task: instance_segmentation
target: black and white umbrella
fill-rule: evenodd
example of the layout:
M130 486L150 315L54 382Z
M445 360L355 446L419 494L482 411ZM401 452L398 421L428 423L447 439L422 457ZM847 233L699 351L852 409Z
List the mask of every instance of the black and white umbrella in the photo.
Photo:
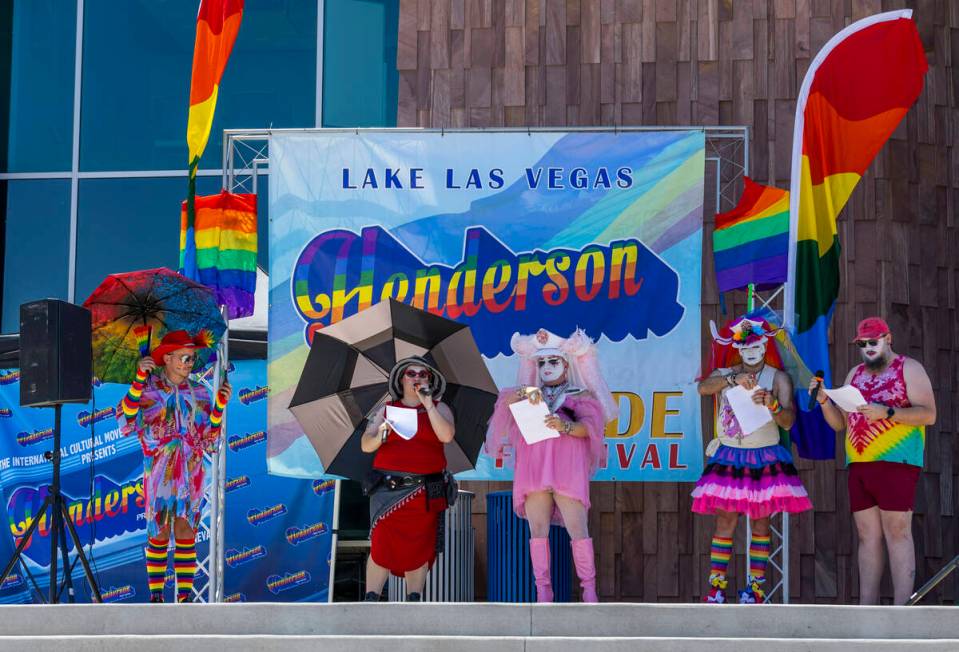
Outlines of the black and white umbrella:
M454 473L472 469L484 442L487 425L497 397L497 390L468 326L390 299L316 332L305 365L289 407L317 452L327 473L361 480L372 467L373 455L361 452L361 437L374 413L389 399L389 374L396 361L419 355L443 375L446 385L441 400L450 407L454 415L455 439L445 447L448 469Z

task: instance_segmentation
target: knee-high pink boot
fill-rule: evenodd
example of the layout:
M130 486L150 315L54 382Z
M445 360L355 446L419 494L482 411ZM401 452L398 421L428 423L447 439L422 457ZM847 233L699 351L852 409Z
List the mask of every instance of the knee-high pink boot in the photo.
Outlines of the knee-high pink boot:
M598 603L598 597L596 592L594 551L592 538L572 540L572 554L576 571L582 587L582 603Z
M537 596L537 602L544 603L553 603L553 595L550 572L550 555L548 538L531 538L529 542L531 562L535 581Z

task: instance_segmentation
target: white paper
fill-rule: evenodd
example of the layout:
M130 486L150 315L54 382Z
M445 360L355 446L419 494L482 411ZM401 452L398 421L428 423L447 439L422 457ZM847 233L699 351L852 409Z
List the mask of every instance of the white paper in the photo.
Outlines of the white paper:
M725 396L736 417L744 434L752 433L773 420L772 414L764 405L755 403L753 399L754 392L762 390L758 386L750 391L738 385L726 391Z
M527 443L531 445L544 440L559 437L559 432L546 426L545 419L549 415L549 411L544 401L540 401L534 405L527 399L510 405L510 409L523 437Z
M866 405L868 402L862 395L859 389L850 385L846 385L838 388L830 389L821 388L821 391L825 393L835 404L847 413L856 412L860 406Z
M405 440L411 440L416 434L418 422L417 410L409 408L387 405L385 420L396 433Z

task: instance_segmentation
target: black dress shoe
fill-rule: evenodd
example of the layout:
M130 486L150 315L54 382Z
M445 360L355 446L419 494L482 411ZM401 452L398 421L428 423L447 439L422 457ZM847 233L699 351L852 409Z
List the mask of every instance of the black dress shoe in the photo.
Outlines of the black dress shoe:
M420 592L415 592L407 594L406 599L407 602L422 602L422 598Z
M366 593L363 602L380 602L381 598L381 594L371 591Z

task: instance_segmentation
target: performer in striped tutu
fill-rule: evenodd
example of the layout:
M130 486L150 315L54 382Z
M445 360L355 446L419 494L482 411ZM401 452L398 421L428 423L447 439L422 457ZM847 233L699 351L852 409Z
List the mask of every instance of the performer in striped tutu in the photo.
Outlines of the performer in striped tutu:
M707 465L692 494L694 512L716 515L716 527L711 546L711 565L708 590L704 602L726 603L727 569L732 553L733 538L740 514L745 514L751 521L748 586L738 595L740 603L762 603L765 597L763 587L770 546L770 516L777 512L795 513L811 509L812 505L794 467L791 452L780 443L780 428L788 430L796 419L792 402L793 386L789 376L783 371L775 347L766 345L772 333L767 323L742 317L728 326L726 338L713 331L719 350L713 361L716 368L698 384L700 395L718 397L717 436L707 448ZM752 393L753 402L766 408L771 419L751 432L744 432L727 399L727 394L737 387Z
M174 562L177 602L190 602L196 566L196 534L204 488L204 452L213 450L219 440L224 410L233 390L226 381L212 401L206 386L188 378L196 361L196 350L209 345L203 336L191 336L185 331L174 331L163 337L161 344L139 362L135 379L117 412L123 435L137 434L144 454L143 495L147 529L146 565L151 602L163 602L163 587L167 566L169 542L172 533L175 539Z

